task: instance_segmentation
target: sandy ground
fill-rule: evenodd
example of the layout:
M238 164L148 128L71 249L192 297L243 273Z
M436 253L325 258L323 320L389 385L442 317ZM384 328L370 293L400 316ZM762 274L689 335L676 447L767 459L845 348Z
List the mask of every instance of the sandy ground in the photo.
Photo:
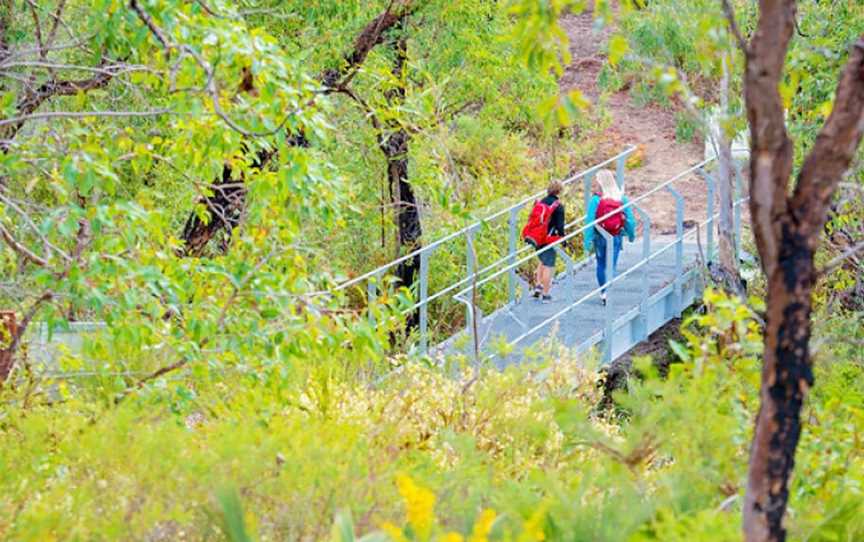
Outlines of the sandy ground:
M612 117L611 125L601 137L602 142L593 161L598 162L621 151L628 145L636 145L643 158L640 166L627 172L625 188L631 198L642 194L680 172L701 161L703 157L702 142L684 143L675 141L675 110L662 108L655 105L637 106L626 89L607 96L606 106ZM562 24L570 39L571 62L559 82L562 92L578 89L594 103L598 103L600 96L597 78L606 59L604 54L605 44L613 29L608 27L598 31L594 28L593 12L586 11L579 14L568 14L563 17ZM707 216L707 199L704 179L696 175L692 175L674 184L685 198L685 220L702 222ZM642 206L651 216L656 233L673 233L675 224L675 203L672 195L662 190L658 195L647 198Z

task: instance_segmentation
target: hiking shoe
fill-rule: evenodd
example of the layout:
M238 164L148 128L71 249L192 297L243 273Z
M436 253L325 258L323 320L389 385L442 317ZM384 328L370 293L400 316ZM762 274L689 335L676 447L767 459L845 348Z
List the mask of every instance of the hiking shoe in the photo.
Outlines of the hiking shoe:
M543 295L542 298L542 303L546 304L551 302L552 300L552 296L550 295Z
M541 297L542 289L538 286L539 287L535 287L532 294L533 298L537 299Z
M601 293L600 297L601 305L606 306L607 304L607 297L605 293Z

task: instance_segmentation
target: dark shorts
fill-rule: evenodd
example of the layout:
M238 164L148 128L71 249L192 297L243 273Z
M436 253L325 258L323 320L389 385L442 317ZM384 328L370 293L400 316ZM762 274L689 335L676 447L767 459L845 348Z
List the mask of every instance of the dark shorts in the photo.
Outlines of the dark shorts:
M547 267L554 268L556 264L556 251L554 247L549 249L539 252L546 247L538 247L534 242L530 240L526 240L526 243L534 247L537 254L538 258L543 265Z

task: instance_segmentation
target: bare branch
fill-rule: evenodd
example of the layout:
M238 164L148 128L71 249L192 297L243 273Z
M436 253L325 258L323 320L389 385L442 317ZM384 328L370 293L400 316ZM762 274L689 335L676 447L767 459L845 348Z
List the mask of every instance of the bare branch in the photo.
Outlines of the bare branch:
M46 54L44 50L45 44L43 41L41 26L41 22L37 12L37 7L32 0L26 0L27 3L30 9L31 16L34 23L34 30L40 57L44 59Z
M175 113L170 109L158 109L149 111L99 111L77 112L49 112L39 113L0 120L0 126L21 123L33 120L65 118L90 118L105 117L114 118L145 117L160 116Z
M746 57L749 53L748 45L739 28L733 6L731 4L730 0L722 0L724 13L729 25L731 31L736 40L738 47Z
M864 34L855 44L840 79L832 112L822 128L800 171L790 208L799 221L806 215L813 218L808 234L821 231L827 218L830 200L853 159L864 134Z
M161 29L156 25L151 16L144 11L139 5L137 0L130 0L129 6L137 14L139 19L147 26L150 31L162 45L165 50L165 55L170 55L170 51L172 46L169 40Z
M5 227L1 222L0 225L0 236L12 250L32 263L38 266L42 267L46 266L48 262L45 258L39 256L17 241Z
M129 72L147 71L153 73L160 73L146 65L117 63L107 64L100 66L89 66L41 61L11 61L13 62L0 63L0 70L5 70L14 67L37 68L43 68L51 70L60 70L81 71L99 74L114 76Z
M7 350L14 355L27 328L43 304L53 299L54 295L53 291L49 289L45 291L38 297L34 301L24 315L21 322L18 327L17 332L13 335L11 343Z
M0 62L9 57L9 50L8 35L11 23L14 5L14 0L0 0Z
M860 252L864 251L864 240L850 247L842 253L831 260L821 269L817 273L819 277L824 277L830 274L843 265L846 261L855 257Z
M52 47L55 40L58 29L62 21L62 14L67 0L60 0L54 13L51 15L54 20L44 47L42 51L47 51Z

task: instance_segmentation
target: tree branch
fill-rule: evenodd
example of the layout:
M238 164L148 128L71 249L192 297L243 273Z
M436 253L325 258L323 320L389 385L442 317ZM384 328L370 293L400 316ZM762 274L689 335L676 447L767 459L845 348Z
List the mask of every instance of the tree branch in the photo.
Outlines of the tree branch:
M139 5L137 0L130 0L129 7L136 13L138 17L160 43L165 50L166 56L170 55L170 53L172 46L170 41L159 27L155 23L150 15L145 12Z
M29 7L32 19L33 19L36 42L39 50L39 56L44 59L46 54L44 49L45 45L42 35L41 23L37 11L37 7L32 0L26 0Z
M750 210L762 266L766 276L771 277L777 264L781 234L779 221L775 219L787 212L787 189L793 166L793 146L786 131L783 105L778 86L783 75L784 62L794 27L795 7L794 0L761 0L759 21L749 48L745 76L745 99L751 134L751 159Z
M45 258L39 256L17 241L5 227L1 222L0 225L0 236L11 249L25 259L38 266L42 267L46 266L48 262Z
M149 111L96 111L74 112L46 112L27 115L0 120L0 126L21 123L32 120L66 118L90 118L103 117L118 118L159 116L173 113L172 109L157 109Z
M722 0L724 13L727 20L731 31L736 40L738 47L745 56L748 56L749 52L748 45L739 28L733 6L731 4L730 0Z
M849 259L853 257L864 250L864 240L849 248L826 264L823 268L818 271L818 276L823 277L830 274L845 263Z
M8 36L11 24L14 5L14 0L0 0L0 63L9 56L9 47Z
M802 166L790 205L792 213L799 222L806 220L809 227L807 233L815 250L819 234L826 221L831 199L853 159L864 133L864 34L853 47L848 61L840 78L832 112L819 133L812 149Z

